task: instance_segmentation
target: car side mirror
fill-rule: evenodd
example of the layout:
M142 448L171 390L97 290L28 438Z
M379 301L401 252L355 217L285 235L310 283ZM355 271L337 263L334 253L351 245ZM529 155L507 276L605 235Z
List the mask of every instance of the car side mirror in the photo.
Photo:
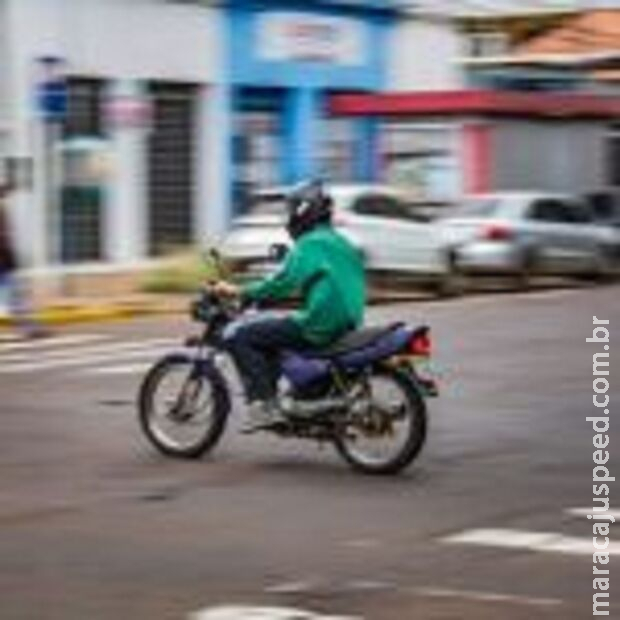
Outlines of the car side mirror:
M278 263L283 262L289 253L289 249L287 245L283 244L273 244L269 250L269 258L273 261Z

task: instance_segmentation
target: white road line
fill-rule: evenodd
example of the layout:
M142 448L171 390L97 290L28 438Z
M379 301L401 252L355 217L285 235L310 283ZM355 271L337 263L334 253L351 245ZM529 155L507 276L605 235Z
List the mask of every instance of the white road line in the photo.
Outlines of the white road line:
M417 595L436 598L458 598L475 601L488 602L495 602L534 606L556 606L564 604L562 600L553 598L544 598L530 597L499 593L447 589L443 588L416 588L414 591Z
M46 363L55 360L67 359L75 357L80 357L88 355L97 355L109 352L111 354L137 348L155 347L164 346L171 346L179 341L171 339L145 339L147 340L125 341L116 341L84 346L80 345L73 347L61 348L54 350L12 354L3 356L0 356L0 368L6 365L23 363L28 364Z
M592 555L594 551L592 538L567 537L556 533L539 532L505 529L474 529L443 538L441 542L449 544L458 544L494 547L541 552L548 552L573 555ZM607 548L599 550L612 554L620 554L620 543L610 542Z
M101 341L112 338L110 335L94 334L73 334L69 335L40 339L21 341L0 342L0 356L5 352L22 351L35 349L39 350L53 347L61 345L70 345Z
M81 374L94 375L125 375L144 374L152 367L152 363L134 363L132 364L117 365L109 366L105 366L97 368L91 368L83 370Z
M125 343L121 345L117 345L113 348L94 350L70 356L65 355L40 361L10 364L0 364L0 373L13 373L30 372L40 370L108 363L122 361L151 358L169 352L171 348L171 343L162 340L160 346L155 346L155 340L142 344L132 343Z
M343 541L342 545L346 547L358 549L377 549L383 546L383 542L379 539L373 538L360 538L358 539L352 539Z
M299 609L279 607L235 606L221 606L199 610L188 615L189 620L363 620L358 616L342 616L319 614Z
M295 594L308 593L319 589L320 585L318 581L314 580L301 580L297 581L284 582L268 586L264 588L264 592L271 594Z
M602 520L609 519L610 516L614 518L616 521L620 521L620 510L612 509L606 512L601 512L597 511L592 508L573 508L565 511L565 513L573 516L587 518L588 515L593 515L595 521L597 517Z

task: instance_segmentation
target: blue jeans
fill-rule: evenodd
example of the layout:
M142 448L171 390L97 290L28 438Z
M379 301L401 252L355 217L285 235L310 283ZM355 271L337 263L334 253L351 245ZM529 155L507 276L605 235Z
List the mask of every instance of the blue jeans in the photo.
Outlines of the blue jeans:
M291 318L267 318L260 320L254 321L240 327L229 342L227 346L235 361L244 385L248 402L259 400L270 400L276 396L277 384L280 374L280 357L283 350L307 350L312 346L305 340L298 325Z
M21 282L14 271L0 273L0 292L5 300L10 317L18 328L25 331L30 331L36 327L31 317L31 311L26 299L26 295Z

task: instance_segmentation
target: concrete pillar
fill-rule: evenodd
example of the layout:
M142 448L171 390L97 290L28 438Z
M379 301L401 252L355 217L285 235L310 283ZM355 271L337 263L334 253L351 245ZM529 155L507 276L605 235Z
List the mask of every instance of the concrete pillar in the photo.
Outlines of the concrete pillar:
M104 200L104 210L105 258L115 263L128 264L146 258L148 235L147 179L148 107L144 85L140 82L131 80L117 80L110 83L106 93L107 117L110 140L109 161L107 167L107 191Z
M379 158L378 147L379 123L375 118L356 119L355 130L355 142L356 146L355 155L355 175L357 180L361 182L371 182L377 179L378 175L378 162Z
M197 135L195 203L196 207L195 220L196 224L195 241L201 247L214 243L228 228L232 215L232 115L231 86L223 83L202 87L200 91Z
M283 175L283 182L287 184L295 183L303 179L315 176L318 171L318 151L321 141L320 134L323 109L323 100L322 95L317 89L292 89L287 95L284 119L285 149L283 161L284 166Z
M491 125L484 121L472 120L463 125L461 135L462 146L461 153L461 161L463 184L463 188L466 193L484 193L492 190L492 134Z

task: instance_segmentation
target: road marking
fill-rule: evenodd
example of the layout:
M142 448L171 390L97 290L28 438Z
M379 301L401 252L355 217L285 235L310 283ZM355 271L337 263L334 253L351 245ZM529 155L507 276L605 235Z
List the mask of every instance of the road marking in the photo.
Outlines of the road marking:
M31 362L20 362L12 364L0 363L0 373L16 373L101 363L107 363L115 361L153 357L169 352L171 346L175 341L162 339L147 341L140 343L124 343L99 347L80 351L76 354L69 354L65 352L61 355L49 356L45 359Z
M386 581L373 580L367 579L366 580L360 579L346 582L343 589L347 591L366 592L377 592L382 591L397 590L398 586L394 583Z
M597 511L592 508L573 508L565 511L565 513L574 516L580 517L587 518L588 515L592 515L596 518L593 519L599 518L602 520L607 519L608 521L611 515L616 521L620 521L620 510L613 509L606 512L601 512Z
M539 532L505 529L474 529L443 538L442 542L450 544L459 544L506 548L542 552L549 552L574 555L592 555L594 551L592 538L567 537L556 533ZM620 543L610 542L608 547L600 550L611 554L620 554Z
M82 374L102 376L100 375L124 375L145 374L152 367L152 363L132 363L134 364L129 364L109 366L105 366L97 368L93 368L85 369Z
M264 592L271 594L293 594L306 593L317 590L320 585L318 581L314 580L300 580L296 581L284 582L265 587Z
M367 550L377 549L383 546L382 540L375 538L360 538L356 539L345 540L342 544L346 547L358 549L369 549Z
M17 364L22 362L26 364L41 364L57 360L74 358L75 357L83 357L91 354L96 355L107 353L113 354L127 350L131 350L141 348L165 346L170 346L178 341L171 339L147 339L138 341L122 341L108 342L86 346L79 345L75 347L57 349L56 350L31 352L25 353L25 352L0 356L0 367L13 363Z
M12 341L0 343L0 355L6 352L21 351L35 349L37 350L54 347L60 345L70 345L101 341L112 338L108 335L96 334L70 334L72 335L60 336L23 341Z
M471 591L424 587L426 588L416 588L414 591L416 595L438 598L459 598L476 601L487 602L495 602L516 604L532 606L556 606L564 604L562 600L553 598L540 598L498 593Z
M358 616L342 616L319 614L304 610L292 608L276 607L236 606L223 606L208 608L189 614L188 619L191 620L364 620Z

